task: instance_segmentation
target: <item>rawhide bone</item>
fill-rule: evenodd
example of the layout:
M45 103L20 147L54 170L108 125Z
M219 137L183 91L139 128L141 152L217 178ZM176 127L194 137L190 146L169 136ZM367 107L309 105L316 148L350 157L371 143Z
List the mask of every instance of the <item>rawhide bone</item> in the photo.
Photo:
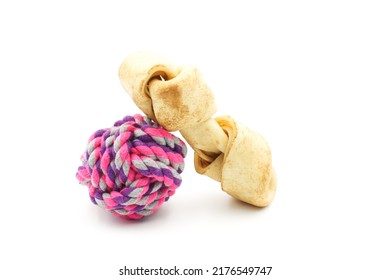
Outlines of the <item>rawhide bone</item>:
M119 75L122 85L140 109L149 117L169 131L179 131L194 150L194 163L196 171L220 182L223 191L240 200L259 207L263 207L270 204L274 196L276 188L276 176L272 166L271 151L266 141L261 135L228 116L212 117L217 110L213 94L203 79L199 71L194 66L175 66L156 54L143 52L129 55L120 66Z

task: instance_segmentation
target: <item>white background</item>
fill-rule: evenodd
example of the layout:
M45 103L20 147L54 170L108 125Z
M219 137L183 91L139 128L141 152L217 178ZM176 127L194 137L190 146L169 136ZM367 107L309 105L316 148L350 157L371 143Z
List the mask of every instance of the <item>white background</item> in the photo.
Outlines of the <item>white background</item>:
M117 275L122 266L201 268L212 270L212 266L273 266L272 275L263 279L389 279L390 147L389 123L390 119L390 8L388 1L164 1L0 1L0 28L1 200L0 279L136 279ZM218 183L194 172L191 152L188 156L182 184L175 196L154 215L139 222L128 222L114 217L90 203L86 187L78 184L75 176L81 154L91 133L100 128L108 127L123 116L140 112L122 88L117 75L119 65L129 52L151 49L178 64L190 63L198 67L215 94L220 114L229 114L265 136L272 148L274 164L278 175L278 191L270 208L258 209L236 201L220 190ZM222 276L203 276L190 279L214 279ZM247 275L230 279L257 279ZM183 276L163 279L189 279Z

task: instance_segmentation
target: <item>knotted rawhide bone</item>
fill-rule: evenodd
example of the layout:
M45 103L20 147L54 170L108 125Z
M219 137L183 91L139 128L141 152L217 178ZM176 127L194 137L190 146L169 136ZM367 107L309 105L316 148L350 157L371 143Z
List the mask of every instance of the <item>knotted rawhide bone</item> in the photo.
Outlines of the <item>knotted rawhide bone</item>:
M270 149L265 139L259 134L228 116L212 117L217 110L213 94L196 68L187 65L177 67L156 54L143 52L129 55L120 66L119 74L122 85L132 98L136 104L147 116L156 121L167 130L180 132L195 152L194 158L196 171L220 182L223 190L238 199L259 207L263 207L270 204L274 196L276 188L276 177L272 165Z

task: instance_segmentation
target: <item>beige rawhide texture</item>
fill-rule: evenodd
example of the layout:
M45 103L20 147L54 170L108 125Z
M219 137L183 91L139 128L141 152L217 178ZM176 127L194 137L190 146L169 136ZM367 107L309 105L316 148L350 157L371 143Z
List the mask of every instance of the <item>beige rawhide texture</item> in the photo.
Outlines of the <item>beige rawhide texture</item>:
M170 131L180 131L183 136L195 152L195 167L197 172L208 176L220 182L224 191L240 200L259 207L267 206L272 202L276 188L276 177L272 165L271 151L265 139L259 134L228 116L212 118L217 109L213 94L203 79L199 71L192 66L185 66L177 67L159 56L152 53L143 52L129 55L120 66L119 75L122 85L132 98L137 106L148 116Z

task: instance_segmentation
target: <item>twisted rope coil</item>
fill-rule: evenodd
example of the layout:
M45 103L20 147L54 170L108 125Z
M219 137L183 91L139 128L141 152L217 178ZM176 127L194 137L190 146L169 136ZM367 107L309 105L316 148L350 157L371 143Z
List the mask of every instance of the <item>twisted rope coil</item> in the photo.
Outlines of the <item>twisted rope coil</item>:
M180 185L182 180L180 175L184 168L184 158L187 152L187 148L182 140L167 131L147 117L137 114L133 116L127 116L121 120L116 122L112 128L98 130L90 137L86 151L81 157L82 165L78 169L76 176L80 183L87 186L92 202L116 215L132 219L138 219L152 214L166 201L172 196Z

